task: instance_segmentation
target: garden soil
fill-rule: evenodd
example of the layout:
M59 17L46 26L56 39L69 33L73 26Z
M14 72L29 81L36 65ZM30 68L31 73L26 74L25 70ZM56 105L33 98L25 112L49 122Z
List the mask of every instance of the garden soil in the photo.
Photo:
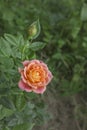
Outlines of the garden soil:
M48 109L47 111L51 113L52 117L48 122L41 126L38 126L33 129L34 130L87 130L87 122L86 118L87 118L85 115L81 116L80 117L81 112L79 112L79 106L84 106L84 107L87 111L87 106L86 101L85 103L83 99L80 95L68 96L70 97L59 96L58 93L51 91L53 92L47 91L45 94L45 98L44 100L47 105L48 105Z

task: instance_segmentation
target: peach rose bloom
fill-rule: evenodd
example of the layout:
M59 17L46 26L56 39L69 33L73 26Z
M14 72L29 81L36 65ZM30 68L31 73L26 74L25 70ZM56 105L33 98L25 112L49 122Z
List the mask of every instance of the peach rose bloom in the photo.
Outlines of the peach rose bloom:
M25 60L23 63L24 68L19 68L19 72L21 75L21 79L18 84L19 88L28 92L31 92L32 91L36 93L41 94L46 90L46 87L50 81L51 81L53 77L51 72L49 70L46 64L41 61L37 60L33 60L29 61L30 60Z

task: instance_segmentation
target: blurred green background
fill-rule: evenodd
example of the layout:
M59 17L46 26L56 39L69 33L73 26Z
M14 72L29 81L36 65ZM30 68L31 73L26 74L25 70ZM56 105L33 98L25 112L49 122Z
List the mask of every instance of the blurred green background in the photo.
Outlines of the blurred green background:
M43 41L47 43L47 46L41 51L37 52L38 58L44 60L48 65L54 76L53 82L49 85L48 89L52 92L56 91L55 92L59 94L61 96L68 96L72 95L79 94L82 96L84 101L86 102L87 96L87 1L85 0L0 0L0 34L2 37L4 33L8 33L16 35L21 32L26 38L28 35L28 28L31 23L36 20L39 19L41 26L41 33L38 39Z

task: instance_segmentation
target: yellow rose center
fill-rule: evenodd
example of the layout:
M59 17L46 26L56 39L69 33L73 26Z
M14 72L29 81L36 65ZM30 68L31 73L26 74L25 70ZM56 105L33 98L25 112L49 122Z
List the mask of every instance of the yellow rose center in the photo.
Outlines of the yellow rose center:
M30 73L30 77L33 83L34 82L39 82L40 80L40 73L37 71L31 71Z
M26 74L25 74L27 78L27 81L31 83L32 85L32 83L35 84L40 82L44 82L46 75L46 73L42 66L40 66L36 64L29 66L26 70Z
M35 82L40 82L41 78L40 73L38 70L33 69L31 70L27 73L27 75L28 79L32 82L34 83Z

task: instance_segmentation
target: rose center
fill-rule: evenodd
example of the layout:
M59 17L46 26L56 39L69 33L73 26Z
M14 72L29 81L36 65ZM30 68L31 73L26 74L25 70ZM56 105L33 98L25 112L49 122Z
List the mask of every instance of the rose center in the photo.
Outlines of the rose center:
M32 78L37 81L40 80L40 76L39 72L35 71L33 72L32 73Z
M28 73L28 78L33 82L39 82L41 78L40 73L39 72L34 70L30 70L29 75Z

